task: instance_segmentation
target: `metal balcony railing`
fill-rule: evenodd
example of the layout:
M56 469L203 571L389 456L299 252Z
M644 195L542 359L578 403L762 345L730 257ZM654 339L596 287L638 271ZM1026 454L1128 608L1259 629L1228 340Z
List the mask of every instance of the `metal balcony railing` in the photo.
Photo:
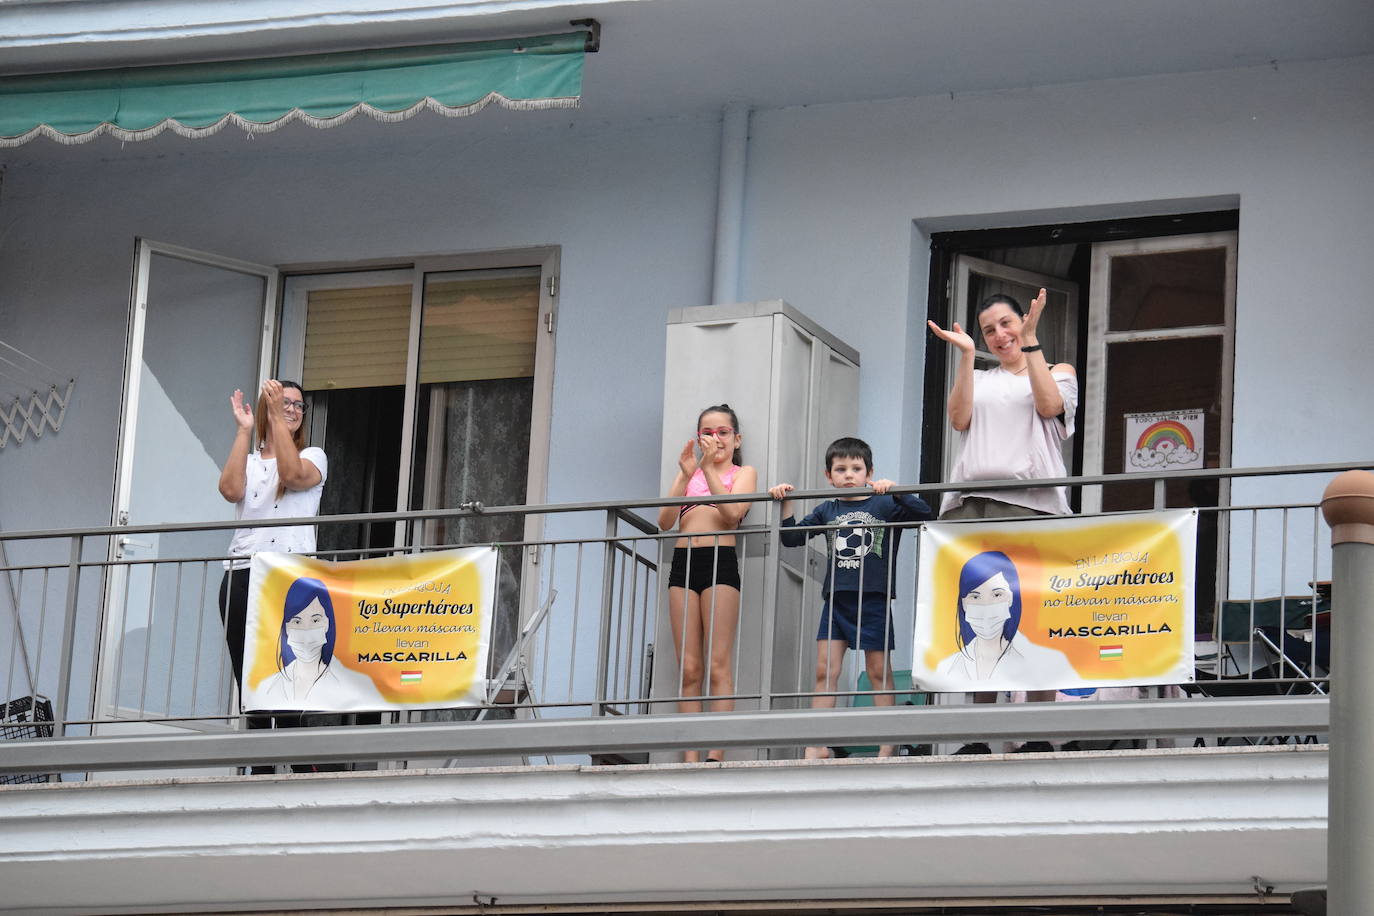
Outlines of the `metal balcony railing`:
M906 706L912 690L871 691L847 670L835 692L842 710L811 710L816 616L825 552L779 546L779 508L764 492L737 498L759 503L738 535L743 609L728 694L706 679L703 702L734 699L736 712L674 713L684 698L666 617L666 575L659 566L678 534L661 532L638 513L665 505L712 501L713 497L411 511L294 520L321 526L395 523L400 545L335 553L345 557L461 546L431 542L445 519L503 516L535 517L543 521L544 537L496 543L504 576L493 625L489 691L480 708L384 714L368 725L321 716L307 729L242 731L216 602L224 556L205 550L207 532L227 545L232 528L292 524L292 520L187 523L1 533L0 702L53 713L43 728L17 727L0 745L0 780L31 774L294 761L398 761L433 757L602 755L621 760L653 751L711 747L764 748L786 756L802 745L948 747L973 739L1192 739L1198 736L1313 739L1327 731L1326 654L1319 635L1329 603L1330 560L1317 503L1323 476L1361 465L1325 464L1071 478L1043 483L1080 487L1152 483L1156 508L1163 508L1169 481L1231 482L1254 478L1310 481L1311 501L1198 507L1209 540L1199 546L1200 565L1216 585L1198 601L1198 676L1183 692L1196 700L1152 696L1122 702ZM899 634L910 633L914 590L908 577L892 607ZM113 559L119 544L157 544L157 557ZM865 707L866 699L883 692L899 695L895 708ZM934 497L956 485L921 485L894 489ZM1024 481L980 482L979 490L1024 487ZM828 498L838 491L795 491L794 499ZM780 600L779 582L789 576L800 585Z

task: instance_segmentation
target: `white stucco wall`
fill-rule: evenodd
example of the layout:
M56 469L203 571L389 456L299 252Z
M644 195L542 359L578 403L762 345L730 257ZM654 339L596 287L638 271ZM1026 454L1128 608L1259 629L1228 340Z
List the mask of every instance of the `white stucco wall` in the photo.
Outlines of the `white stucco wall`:
M1002 92L755 112L753 120L744 298L779 295L843 335L864 354L864 399L859 426L881 456L900 454L902 475L913 479L922 395L895 367L920 372L929 258L909 258L912 220L942 228L973 228L1160 213L1159 201L1240 197L1233 465L1239 467L1363 459L1374 450L1374 430L1351 419L1352 394L1374 384L1374 367L1362 356L1374 319L1360 292L1374 283L1374 265L1366 255L1374 224L1374 186L1369 149L1374 138L1374 59L1181 75ZM1286 489L1288 498L1313 498L1324 484L1307 478ZM1271 484L1237 487L1237 497L1277 496Z
M717 125L709 120L567 125L556 113L515 116L493 110L490 124L446 123L419 131L360 122L317 134L298 127L255 141L228 135L198 144L171 137L121 148L110 142L73 150L38 144L8 152L0 218L0 333L38 357L77 374L79 385L62 435L5 451L5 478L21 479L60 449L76 483L67 499L35 499L8 486L0 497L0 525L93 524L108 518L109 448L114 442L132 240L136 234L278 265L557 243L563 256L550 496L558 501L653 491L663 318L667 308L704 302L709 283ZM922 392L910 384L924 350L925 262L912 254L913 223L974 228L1044 218L1156 212L1160 201L1239 196L1241 213L1234 444L1236 466L1361 458L1374 444L1370 428L1346 423L1342 392L1365 388L1374 371L1361 356L1373 317L1358 296L1374 284L1374 265L1364 255L1374 213L1369 151L1374 127L1374 60L1364 59L1001 92L754 112L751 128L743 300L782 297L852 341L863 353L864 401L858 425L889 467L911 477ZM572 432L609 392L614 390L625 464L609 482ZM1339 367L1337 388L1305 361ZM614 328L614 359L608 358L606 332Z
M704 303L709 287L717 132L711 120L581 128L561 125L544 134L524 124L515 133L487 123L470 139L464 122L440 122L441 133L418 146L406 130L361 122L321 134L293 127L280 138L221 137L200 145L169 137L122 149L29 147L10 153L0 215L4 231L0 262L5 306L0 335L79 378L62 434L4 452L6 481L42 474L59 453L74 486L45 500L8 485L0 497L0 524L7 528L107 523L109 516L112 451L116 438L133 237L138 235L263 263L333 262L555 244L563 248L550 493L559 500L651 493L656 489L663 323L668 308ZM583 445L579 430L590 410L610 410L610 393L626 465L611 478Z
M1022 90L756 112L753 116L743 298L779 295L842 336L864 354L860 434L869 439L884 472L905 481L917 478L921 422L944 423L943 416L922 417L929 231L988 228L1240 207L1232 445L1232 467L1365 460L1374 450L1374 430L1356 419L1356 398L1374 382L1374 367L1363 355L1374 321L1362 294L1374 280L1374 265L1366 254L1374 226L1374 187L1369 150L1374 138L1374 59L1178 75ZM1260 525L1259 568L1252 570L1249 519L1240 518L1232 532L1230 596L1299 594L1313 578L1329 578L1324 527L1315 532L1321 555L1313 566L1311 512L1289 518L1287 561L1279 564L1282 519L1271 517ZM1327 476L1236 482L1231 501L1241 505L1318 500Z
M62 431L0 453L0 528L8 530L109 524L134 237L140 236L267 264L335 262L557 244L563 248L549 493L557 501L654 495L657 491L664 323L669 308L705 304L710 286L718 133L715 119L572 127L553 113L516 118L492 110L481 120L387 126L360 122L324 133L298 127L253 140L227 134L196 144L168 136L141 145L31 146L9 153L0 211L0 338L78 378ZM98 589L93 579L83 583L80 643L88 646ZM44 681L55 675L61 629L54 622L44 632ZM37 640L37 602L26 597L28 639ZM47 562L65 562L66 544L42 543ZM12 559L33 559L41 545L11 544ZM48 603L50 618L64 605L57 584ZM1 638L8 654L11 621L6 607ZM104 545L91 543L86 556L103 559Z
M6 153L0 208L0 336L79 379L62 433L0 453L0 525L7 529L100 524L108 521L133 241L137 235L266 263L333 262L540 245L563 247L549 490L553 502L653 495L658 483L664 319L669 308L705 303L710 290L718 131L716 119L641 120L616 124L549 113L516 115L492 110L469 122L420 121L391 126L361 121L320 134L298 126L252 141L230 133L197 144L170 136L124 148L109 141L71 150L41 143ZM862 404L856 430L873 444L885 475L913 481L918 463L927 261L923 231L1167 211L1171 200L1240 199L1240 238L1233 463L1238 466L1360 459L1374 451L1374 431L1352 419L1351 402L1374 381L1365 353L1374 321L1361 293L1374 287L1373 233L1374 58L978 94L756 111L752 121L744 231L743 300L785 298L862 352ZM1237 485L1235 499L1314 499L1325 481Z

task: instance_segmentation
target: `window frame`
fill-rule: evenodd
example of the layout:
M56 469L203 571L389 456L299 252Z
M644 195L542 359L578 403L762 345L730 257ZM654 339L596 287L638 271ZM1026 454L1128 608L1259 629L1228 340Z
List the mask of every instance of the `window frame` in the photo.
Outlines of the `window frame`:
M1233 230L1227 231L1093 243L1091 277L1087 315L1088 327L1084 405L1094 405L1095 409L1083 411L1083 474L1091 476L1109 472L1103 467L1105 451L1107 358L1109 344L1159 341L1221 336L1222 346L1219 462L1222 467L1230 467L1232 436L1236 277L1238 234ZM1110 264L1114 257L1205 249L1224 248L1226 252L1223 323L1127 331L1110 331ZM1086 513L1101 511L1101 486L1085 487L1082 496L1082 511ZM1222 485L1218 505L1229 505L1229 485Z
M557 303L561 250L558 245L343 263L289 265L282 268L281 334L276 349L278 371L298 378L303 364L305 337L305 291L355 285L391 285L408 282L412 285L396 506L404 509L412 504L412 491L423 483L414 479L414 451L416 439L419 362L425 286L428 275L465 271L529 268L539 269L539 303L526 494L527 505L547 502L557 319ZM543 516L525 515L524 540L537 542L544 534ZM397 521L395 539L397 546L409 546L421 528ZM521 623L533 612L534 589L524 589L521 601ZM526 567L539 563L538 549L525 550ZM328 422L324 415L313 416L311 420ZM527 581L536 581L527 567ZM312 442L317 434L312 426Z

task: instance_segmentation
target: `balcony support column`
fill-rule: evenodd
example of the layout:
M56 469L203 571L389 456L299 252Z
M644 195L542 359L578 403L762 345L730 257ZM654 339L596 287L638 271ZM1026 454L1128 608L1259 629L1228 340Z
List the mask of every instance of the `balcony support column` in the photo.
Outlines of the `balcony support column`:
M1374 666L1369 663L1374 649L1374 474L1364 471L1346 471L1328 485L1321 504L1324 517L1332 530L1332 597L1329 806L1327 843L1328 913L1339 914L1369 912L1374 903L1374 788L1374 714L1370 714L1374 693Z

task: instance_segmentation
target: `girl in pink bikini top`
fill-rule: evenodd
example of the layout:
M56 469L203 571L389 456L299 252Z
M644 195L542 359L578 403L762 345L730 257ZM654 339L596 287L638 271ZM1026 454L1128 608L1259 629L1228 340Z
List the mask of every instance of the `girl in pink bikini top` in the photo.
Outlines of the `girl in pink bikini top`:
M695 438L687 442L679 455L677 472L667 495L669 499L715 495L720 502L660 507L658 523L661 532L676 528L682 536L676 539L668 572L669 618L677 651L679 712L698 713L706 703L714 712L734 709L733 651L737 636L741 581L733 531L740 525L751 503L728 501L728 493L753 493L758 485L756 469L739 465L739 420L728 404L708 407L698 417ZM702 750L684 751L684 762L701 761ZM706 760L723 760L724 749L707 750Z
M754 492L758 478L755 468L738 464L742 439L739 432L737 415L725 404L707 408L700 414L697 425L697 437L684 445L678 461L678 471L667 495L671 497L721 495L732 492ZM665 506L660 509L658 521L660 530L667 531L677 527L685 533L728 530L738 527L749 509L749 503L701 503L675 507ZM733 544L734 536L706 538L713 543ZM708 506L715 511L706 514L690 512L700 506ZM676 546L687 546L688 538L683 538ZM690 514L694 521L686 522Z
M703 470L699 467L689 480L684 495L688 497L706 496L712 494ZM741 470L741 466L732 463L729 468L718 474L720 482L727 488L733 490L733 484L737 473ZM679 519L693 509L703 504L694 504L680 506L678 514ZM706 504L715 508L715 502Z

